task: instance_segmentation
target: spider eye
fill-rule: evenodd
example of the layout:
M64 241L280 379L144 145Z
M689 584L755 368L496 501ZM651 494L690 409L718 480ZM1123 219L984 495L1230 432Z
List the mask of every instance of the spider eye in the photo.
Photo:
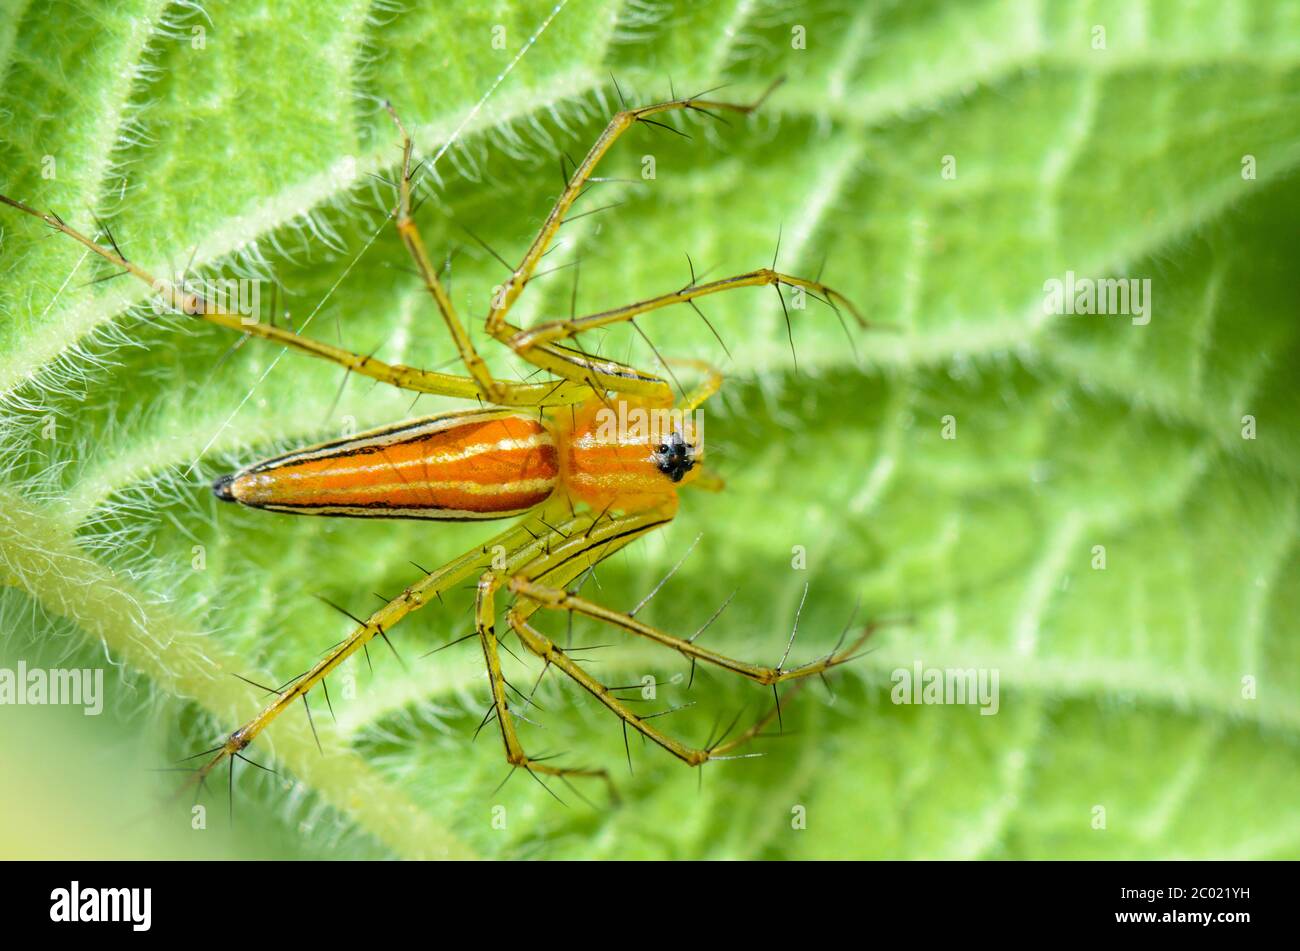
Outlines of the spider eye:
M661 443L658 447L658 453L665 454L669 452L669 446L665 443Z

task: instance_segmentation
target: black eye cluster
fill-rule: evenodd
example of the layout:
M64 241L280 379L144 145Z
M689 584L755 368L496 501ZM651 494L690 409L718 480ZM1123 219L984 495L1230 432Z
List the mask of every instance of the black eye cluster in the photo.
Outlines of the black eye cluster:
M693 447L688 444L680 432L674 431L657 448L654 457L657 468L674 483L681 481L685 474L691 470L695 464Z

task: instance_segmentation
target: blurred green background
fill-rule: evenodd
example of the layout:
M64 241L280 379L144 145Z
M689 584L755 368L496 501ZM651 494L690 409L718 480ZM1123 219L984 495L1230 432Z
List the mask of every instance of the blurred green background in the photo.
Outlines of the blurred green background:
M279 683L305 668L349 627L313 593L359 612L491 533L483 526L312 520L219 506L205 487L212 476L281 448L453 405L389 391L254 341L230 354L229 334L151 315L141 285L110 279L74 245L6 208L0 216L0 449L0 665L105 667L108 705L95 719L69 707L0 707L0 847L8 856L955 857L1297 857L1300 853L1300 689L1296 223L1300 206L1300 7L1291 2L673 2L578 0L558 3L32 2L0 0L0 189L93 230L92 207L131 257L152 268L274 280L280 309L322 338L410 365L443 365L455 354L384 215L398 147L378 100L392 99L438 180L418 219L435 260L452 251L451 293L476 332L502 268L455 221L516 260L559 190L561 153L579 158L618 105L610 73L635 104L731 82L726 94L748 99L779 74L789 79L758 116L722 127L696 115L669 120L692 138L638 127L609 156L596 202L623 205L567 225L555 265L582 259L577 305L586 312L683 286L688 255L714 278L770 263L780 229L782 269L823 276L887 329L855 334L856 353L824 307L792 312L797 373L772 291L745 290L703 303L730 352L684 307L641 320L660 352L717 362L730 380L708 409L708 440L727 493L688 493L672 527L602 565L586 594L629 609L700 539L687 561L640 617L687 635L736 594L701 643L754 661L777 661L807 583L794 659L830 649L859 600L864 616L912 616L878 634L871 654L785 705L785 736L759 742L763 757L692 770L633 737L629 775L618 722L552 675L542 682L539 725L520 724L525 745L613 768L624 804L609 810L598 786L560 804L524 775L510 779L493 732L470 741L488 695L475 645L418 656L469 631L469 592L413 617L393 634L407 671L381 646L330 684L337 722L314 699L324 756L297 709L249 752L281 773L240 769L232 827L220 775L201 831L162 766L211 745L255 711L262 697L230 673ZM762 689L701 668L692 684L666 683L652 707L696 704L659 722L690 742L768 700ZM890 703L891 671L915 664L999 671L1000 711ZM1151 320L1044 314L1044 281L1075 274L1151 280ZM580 622L573 629L608 683L686 673L681 658ZM569 312L573 269L538 279L513 313L524 324ZM618 329L584 339L586 348L653 366L646 343ZM530 683L538 667L509 660L508 677ZM525 372L489 348L501 374Z

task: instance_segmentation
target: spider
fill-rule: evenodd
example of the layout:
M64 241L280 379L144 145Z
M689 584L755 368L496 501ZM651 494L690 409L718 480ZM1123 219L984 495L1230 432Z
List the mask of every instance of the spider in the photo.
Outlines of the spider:
M518 738L500 658L496 603L503 593L513 598L504 620L527 650L586 690L621 721L692 767L725 757L780 715L779 695L772 711L736 737L700 748L688 746L650 723L532 623L539 610L581 615L676 651L691 661L713 665L774 689L778 683L819 675L853 658L874 629L870 625L820 659L797 667L763 666L724 656L572 592L567 587L604 560L675 518L680 487L720 488L722 481L707 471L698 408L723 385L722 374L699 360L670 360L699 374L700 382L677 401L666 379L580 349L576 335L699 298L751 286L797 287L838 309L842 304L861 328L868 325L850 301L825 284L766 268L698 284L615 308L520 329L506 318L601 159L627 129L673 111L752 114L779 83L778 79L752 103L708 99L709 92L616 112L572 175L520 262L493 298L484 326L489 336L555 379L541 383L495 379L474 345L425 249L411 212L413 142L391 104L384 103L401 138L401 170L396 207L389 213L455 344L466 376L385 363L216 306L185 285L157 279L123 255L107 228L108 246L81 234L57 215L0 194L0 202L41 220L150 286L168 310L279 343L401 389L478 401L478 408L419 418L277 456L216 479L212 489L220 500L273 511L336 517L403 518L452 521L518 519L512 526L419 579L363 620L309 670L274 692L275 698L216 747L191 758L210 757L195 770L198 783L223 761L232 761L296 700L302 699L354 653L451 588L476 580L475 625L490 685L491 703L483 724L495 718L510 767L560 778L597 776L612 787L606 769L567 767L530 757Z

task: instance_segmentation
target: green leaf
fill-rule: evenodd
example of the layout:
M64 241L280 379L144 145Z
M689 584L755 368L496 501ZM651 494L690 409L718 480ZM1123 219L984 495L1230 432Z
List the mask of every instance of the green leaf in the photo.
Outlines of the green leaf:
M214 788L206 836L145 771L213 745L264 699L231 673L273 685L304 669L349 626L312 594L360 611L488 536L481 526L301 519L219 505L205 488L210 477L288 446L458 404L389 391L298 355L151 313L145 286L114 279L79 247L7 207L0 216L0 392L5 400L0 525L4 665L107 666L108 709L101 721L28 707L4 731L3 805L48 802L49 822L0 825L15 854L774 857L1298 857L1300 829L1288 807L1300 794L1299 428L1294 235L1300 198L1300 11L1279 2L666 3L440 4L436 12L366 3L61 3L58 14L11 0L0 27L0 190L92 231L106 223L127 257L156 272L266 278L278 314L317 337L408 365L447 365L456 353L386 218L400 145L380 101L396 105L435 184L417 219L435 261L451 253L450 292L475 333L504 269L464 228L510 260L520 256L560 188L561 154L579 158L617 108L731 83L714 95L748 99L782 73L788 80L756 116L722 125L698 114L670 120L692 138L636 127L608 156L592 206L623 204L566 225L554 272L531 285L514 313L525 325L570 311L592 311L682 287L694 269L715 278L771 264L827 279L878 325L852 339L817 301L789 310L797 373L782 309L769 289L739 290L702 303L731 356L691 310L675 307L638 321L662 354L715 361L729 376L706 419L724 494L688 493L672 526L606 563L583 593L620 610L632 607L700 540L639 618L688 637L736 592L701 642L746 660L776 662L807 590L792 659L829 651L852 615L889 619L860 661L782 702L785 734L755 743L764 756L691 770L632 736L590 698L548 673L521 733L528 749L612 768L624 803L608 810L600 787L555 788L571 808L507 769L492 730L470 742L487 700L481 657L471 643L421 657L469 630L468 591L418 613L392 633L405 668L381 646L330 682L337 722L314 700L321 754L301 710L286 715L248 753L279 776L240 766L233 832ZM770 693L701 667L688 690L679 656L581 622L572 631L607 684L665 681L646 708L696 704L658 722L690 742L765 711ZM1046 314L1047 282L1067 276L1149 279L1150 317ZM998 706L895 704L894 679L915 666L997 672ZM626 326L588 335L583 345L651 368L655 354ZM514 377L527 367L486 342L494 371ZM507 659L510 680L524 690L540 667Z

